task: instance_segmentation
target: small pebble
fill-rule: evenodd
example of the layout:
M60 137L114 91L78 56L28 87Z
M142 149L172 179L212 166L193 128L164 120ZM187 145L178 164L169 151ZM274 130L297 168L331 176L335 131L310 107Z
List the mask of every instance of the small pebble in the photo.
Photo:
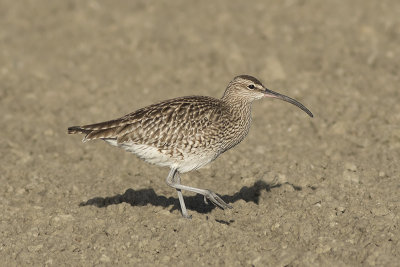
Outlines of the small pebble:
M351 182L358 183L359 181L359 177L356 172L345 170L343 174L344 179L349 181Z
M355 172L357 171L357 166L353 163L346 162L345 165L346 170L347 170Z
M110 262L111 261L109 257L107 255L103 254L100 259L101 262L106 263Z

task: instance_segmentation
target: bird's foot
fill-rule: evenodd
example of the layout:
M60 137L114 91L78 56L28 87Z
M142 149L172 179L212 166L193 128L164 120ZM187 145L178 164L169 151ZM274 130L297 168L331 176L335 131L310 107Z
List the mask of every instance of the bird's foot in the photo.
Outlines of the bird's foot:
M221 209L225 209L227 208L232 209L233 207L221 199L218 195L213 192L209 190L205 190L208 192L204 195L204 201L207 205L208 203L207 199L209 200L215 205L221 208Z
M186 214L182 213L182 216L186 219L192 219L192 215L189 215L187 212Z

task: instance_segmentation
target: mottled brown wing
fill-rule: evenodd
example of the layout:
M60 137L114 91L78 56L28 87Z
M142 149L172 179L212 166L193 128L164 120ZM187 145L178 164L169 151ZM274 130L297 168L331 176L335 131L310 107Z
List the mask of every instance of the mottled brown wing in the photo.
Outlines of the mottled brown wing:
M137 110L118 119L99 123L81 126L76 126L68 128L68 133L84 133L86 136L83 141L98 139L116 139L119 144L128 143L144 144L154 146L163 149L167 148L173 145L194 146L198 146L199 142L203 142L205 134L211 134L214 130L215 121L220 117L222 103L218 100L210 97L195 96L193 97L185 97L172 99ZM213 142L211 137L207 142Z
M219 100L207 97L185 97L174 99L157 104L127 115L123 118L131 120L131 122L121 127L117 131L118 135L117 140L118 143L133 143L150 145L162 149L167 149L171 147L190 148L197 146L205 140L204 135L210 135L213 130L215 123L212 123L217 120L221 111Z

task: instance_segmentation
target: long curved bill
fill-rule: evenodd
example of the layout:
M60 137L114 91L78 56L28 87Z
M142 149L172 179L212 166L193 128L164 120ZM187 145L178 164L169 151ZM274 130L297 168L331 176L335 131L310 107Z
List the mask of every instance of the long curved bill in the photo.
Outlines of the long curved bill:
M273 91L266 88L265 89L265 97L277 98L290 103L298 107L308 114L311 117L313 117L313 114L302 104L296 100L284 95L278 93Z

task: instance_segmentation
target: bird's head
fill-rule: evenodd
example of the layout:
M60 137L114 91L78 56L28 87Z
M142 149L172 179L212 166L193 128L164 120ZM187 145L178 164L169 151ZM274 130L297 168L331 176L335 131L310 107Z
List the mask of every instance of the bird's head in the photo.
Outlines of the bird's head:
M302 104L296 100L268 89L257 79L251 76L247 75L241 75L235 77L229 84L224 94L223 99L238 98L245 101L250 102L266 97L275 98L288 102L298 107L308 114L311 118L314 115Z

